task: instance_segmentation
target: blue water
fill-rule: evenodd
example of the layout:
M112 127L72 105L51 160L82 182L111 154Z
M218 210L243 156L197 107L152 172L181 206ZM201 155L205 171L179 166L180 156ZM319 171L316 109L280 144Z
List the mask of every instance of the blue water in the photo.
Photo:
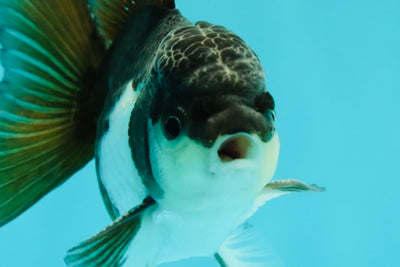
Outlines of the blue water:
M177 6L191 21L204 20L226 26L244 39L259 55L267 74L267 85L277 104L277 126L281 141L281 150L276 179L293 178L325 186L326 193L311 194L301 193L284 196L267 203L250 219L269 251L271 266L307 267L334 266L400 266L400 260L397 254L400 247L400 113L400 0L368 1L344 0L326 1L314 0L302 1L298 0L278 1L261 0L243 1L212 0L192 1L177 0ZM54 191L17 219L0 229L0 266L9 267L31 266L36 267L53 267L64 266L63 260L66 250L80 241L89 237L110 223L98 191L94 167L92 162L62 186ZM201 266L217 266L211 259L191 259L183 262L162 265L168 267Z

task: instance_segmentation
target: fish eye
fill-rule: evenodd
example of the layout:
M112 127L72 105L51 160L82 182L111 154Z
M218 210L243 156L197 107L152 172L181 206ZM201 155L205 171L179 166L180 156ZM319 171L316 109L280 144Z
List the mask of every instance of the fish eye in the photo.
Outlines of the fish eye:
M181 122L179 118L175 116L169 116L164 122L164 133L165 137L169 140L172 140L178 137L181 131Z

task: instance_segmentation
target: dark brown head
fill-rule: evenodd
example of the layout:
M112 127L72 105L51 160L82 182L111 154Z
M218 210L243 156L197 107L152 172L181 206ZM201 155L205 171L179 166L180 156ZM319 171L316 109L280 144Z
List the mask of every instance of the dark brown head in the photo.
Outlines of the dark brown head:
M151 118L153 123L161 122L165 129L166 137L170 139L176 138L183 133L207 147L212 146L218 136L240 132L255 133L260 137L262 141L267 142L274 132L274 102L272 96L266 91L264 71L259 60L255 54L239 37L222 27L200 22L193 26L183 27L171 33L161 45L153 71L154 97L151 112Z
M228 183L226 175L235 177L238 188L244 192L246 187L254 194L268 182L275 170L279 148L279 140L275 138L274 115L274 102L272 96L266 91L264 71L257 56L239 37L222 27L202 22L193 25L179 28L169 33L161 42L153 63L153 68L141 94L136 103L131 119L130 144L132 149L140 147L149 149L133 153L134 160L144 183L157 201L173 201L178 196L185 197L188 192L193 196L195 187L200 199L206 190L218 187L218 183ZM242 181L240 177L249 177Z

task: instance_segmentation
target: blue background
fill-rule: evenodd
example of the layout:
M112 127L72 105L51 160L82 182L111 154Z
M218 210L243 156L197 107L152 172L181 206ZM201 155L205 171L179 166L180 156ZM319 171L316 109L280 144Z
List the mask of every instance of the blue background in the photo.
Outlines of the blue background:
M327 191L321 194L294 194L275 199L265 205L250 219L268 248L272 266L400 266L398 254L400 239L399 191L400 185L400 93L400 0L369 1L345 0L326 1L314 0L191 1L177 0L177 7L192 21L203 20L226 26L244 39L259 55L267 74L267 86L277 102L277 126L281 141L281 154L275 179L293 178L325 186ZM48 195L24 214L0 229L0 266L11 267L29 266L48 267L64 266L63 258L67 249L97 232L110 223L98 191L93 161L63 185ZM162 265L166 267L193 266L217 266L211 259L191 259L182 262Z

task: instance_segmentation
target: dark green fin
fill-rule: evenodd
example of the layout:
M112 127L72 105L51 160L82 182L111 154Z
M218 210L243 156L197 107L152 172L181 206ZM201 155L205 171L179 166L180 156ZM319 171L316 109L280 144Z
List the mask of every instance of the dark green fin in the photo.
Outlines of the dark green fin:
M146 198L140 206L130 211L118 219L105 229L91 238L68 251L65 261L68 266L80 266L85 267L94 266L112 267L121 266L125 260L124 255L129 245L140 228L142 216L144 211L156 202L151 198Z
M37 0L0 0L0 43L2 44L1 59L4 70L4 78L0 85L0 226L13 219L81 168L93 157L95 127L80 128L83 124L80 120L80 105L82 94L89 89L88 73L99 64L105 46L95 38L95 28L86 1L76 0L51 1Z
M169 8L175 8L175 0L90 0L89 3L93 12L98 29L99 32L105 40L106 44L109 45L114 41L125 25L129 17L139 5L154 5Z
M290 193L295 192L322 192L326 189L318 186L314 184L309 185L297 180L293 179L288 179L286 180L280 180L274 181L266 185L259 199L259 206L263 205L267 201L274 198Z

